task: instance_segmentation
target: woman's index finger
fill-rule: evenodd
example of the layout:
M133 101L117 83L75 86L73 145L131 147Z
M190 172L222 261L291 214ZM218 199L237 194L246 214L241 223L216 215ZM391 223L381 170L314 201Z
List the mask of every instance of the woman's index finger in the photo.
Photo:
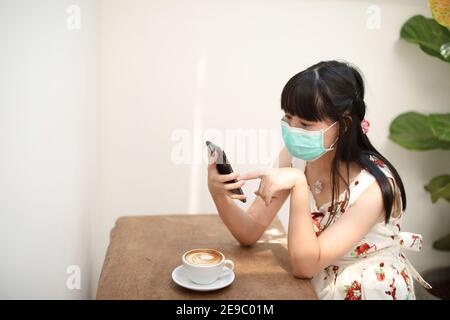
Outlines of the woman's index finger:
M241 174L239 178L241 180L250 180L257 179L261 178L264 173L263 171L259 170L257 171L255 171L247 173Z

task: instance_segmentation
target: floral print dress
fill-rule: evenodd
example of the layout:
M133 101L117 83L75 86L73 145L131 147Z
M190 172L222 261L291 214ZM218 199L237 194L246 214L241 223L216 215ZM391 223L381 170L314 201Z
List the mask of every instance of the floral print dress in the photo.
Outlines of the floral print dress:
M422 237L418 234L401 231L401 220L403 216L401 201L401 197L397 196L393 208L392 216L387 225L383 222L375 224L368 234L355 245L352 250L316 275L312 280L315 291L320 299L341 299L350 300L373 299L390 299L394 300L415 299L413 278L426 288L432 288L422 278L401 251L406 250L420 251L422 247ZM327 203L318 209L312 193L310 193L310 209L317 237L326 228L328 223L332 224L339 219L366 189L377 179L365 169L349 184L350 194L346 191L341 194L334 208L331 208L331 203ZM388 178L394 179L389 169L381 160L371 156L371 160L377 165ZM306 162L297 158L293 158L291 166L304 170ZM332 213L334 213L334 218L329 222Z

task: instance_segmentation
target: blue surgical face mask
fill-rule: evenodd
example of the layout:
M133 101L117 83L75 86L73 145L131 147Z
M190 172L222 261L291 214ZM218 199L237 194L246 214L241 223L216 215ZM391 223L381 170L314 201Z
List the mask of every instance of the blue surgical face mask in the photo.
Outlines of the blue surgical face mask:
M282 136L287 149L292 156L307 161L313 161L319 158L327 152L333 150L333 145L337 142L338 138L335 140L329 148L324 148L324 133L338 122L336 121L326 129L322 129L318 131L313 131L292 127L285 121L281 119Z

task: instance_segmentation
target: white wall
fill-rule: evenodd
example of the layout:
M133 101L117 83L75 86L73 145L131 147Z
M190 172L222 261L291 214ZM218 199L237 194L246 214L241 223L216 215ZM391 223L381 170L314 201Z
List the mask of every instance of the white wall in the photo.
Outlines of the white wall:
M94 2L87 0L76 1L46 0L37 1L15 0L0 0L0 254L0 299L79 299L90 297L89 232L89 221L92 179L95 175L95 53ZM66 268L71 265L78 265L81 271L81 289L69 290L66 286ZM70 15L65 11L73 3L81 8L81 30L68 30L66 22Z
M448 170L448 152L411 153L387 140L389 122L402 111L441 112L448 111L449 92L448 87L449 66L424 54L416 47L399 40L400 26L412 15L420 13L430 16L425 0L386 1L192 1L103 0L99 2L99 95L99 138L101 142L99 151L98 200L93 228L93 288L94 292L108 242L109 232L117 218L121 215L214 212L215 208L207 190L205 165L175 164L171 161L172 151L180 141L172 141L172 134L181 128L187 129L199 144L193 156L201 159L201 135L207 128L217 128L223 135L228 128L278 129L280 113L279 100L282 87L291 76L319 60L339 58L353 62L361 68L367 80L368 118L373 125L369 135L375 145L396 165L406 184L409 203L403 229L422 233L426 240L424 253L409 255L419 269L447 263L449 255L436 252L430 249L431 241L448 230L450 219L446 202L432 205L422 186L434 175ZM381 11L380 29L369 29L367 8L376 4ZM250 170L268 163L248 164L235 165L237 170ZM243 190L251 196L256 185L247 185ZM280 215L286 225L286 206ZM277 154L274 147L270 154Z
M414 13L429 15L425 0L377 1L267 1L97 0L0 1L0 253L0 298L94 298L111 228L118 216L176 213L194 213L216 212L206 186L206 168L202 162L204 136L216 135L214 141L224 146L239 172L269 166L281 145L279 134L280 94L287 79L312 64L324 59L345 59L359 65L367 80L368 118L372 125L369 135L374 143L397 167L406 185L408 196L408 209L403 229L422 233L426 240L424 253L409 256L418 269L445 264L450 255L433 251L430 246L433 239L447 231L450 223L447 203L432 205L422 187L432 176L447 171L448 153L441 151L414 153L403 149L387 140L389 122L402 111L448 112L449 91L448 84L449 66L424 54L416 47L399 40L399 27ZM184 128L194 143L191 147L191 161L181 164L175 163L182 141L176 140ZM66 267L79 264L83 273L81 290L68 291ZM68 4L80 5L82 29L69 31L66 26ZM380 29L367 28L369 5L381 10ZM257 185L250 183L243 188L252 200ZM279 214L286 226L286 205ZM232 159L244 153L245 159ZM248 135L257 133L253 142Z

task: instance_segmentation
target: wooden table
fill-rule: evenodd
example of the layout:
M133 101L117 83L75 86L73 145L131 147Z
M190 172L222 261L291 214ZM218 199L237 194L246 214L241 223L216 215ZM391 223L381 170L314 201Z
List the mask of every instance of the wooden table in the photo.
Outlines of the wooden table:
M295 278L291 274L286 245L286 235L279 220L275 219L258 243L248 247L240 246L216 213L211 215L171 215L124 217L118 219L112 231L109 245L98 285L97 299L262 299L318 299L309 281ZM234 260L236 278L230 286L216 291L208 292L192 291L179 286L171 279L171 271L182 263L181 256L187 250L200 247L214 248L223 252L227 258Z

